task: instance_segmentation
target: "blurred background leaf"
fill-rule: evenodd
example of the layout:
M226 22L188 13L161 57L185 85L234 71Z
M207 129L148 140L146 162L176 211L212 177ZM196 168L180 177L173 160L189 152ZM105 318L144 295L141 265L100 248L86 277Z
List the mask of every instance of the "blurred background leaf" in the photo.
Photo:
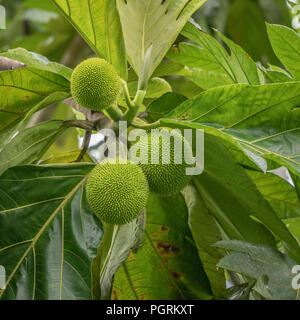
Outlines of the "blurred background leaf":
M285 1L279 0L210 0L203 6L203 10L199 10L193 17L201 26L206 31L212 33L212 27L217 29L243 48L255 61L260 61L264 63L271 63L276 64L279 62L273 52L268 39L265 24L265 22L273 23L291 26L291 15Z

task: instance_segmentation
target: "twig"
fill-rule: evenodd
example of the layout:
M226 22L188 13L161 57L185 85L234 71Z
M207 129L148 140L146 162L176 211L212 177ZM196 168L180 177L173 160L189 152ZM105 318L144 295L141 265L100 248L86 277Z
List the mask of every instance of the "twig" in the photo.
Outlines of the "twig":
M97 121L79 120L65 120L64 122L65 126L70 127L74 127L92 131L93 130L97 130Z
M85 133L82 145L82 149L78 157L75 162L81 162L81 161L86 153L88 149L90 142L92 134L92 131L90 130L86 130Z
M157 128L161 126L161 124L159 120L155 122L151 123L148 123L139 118L135 118L131 124L131 125L136 128L147 129L153 129Z
M25 67L27 66L23 63L9 58L4 57L0 57L0 71L4 71L16 69Z
M99 112L93 112L77 104L75 100L72 98L67 98L69 99L65 99L63 102L70 107L84 114L89 121L93 121L97 120L102 117L103 118L105 117L103 113Z
M101 112L97 112L86 109L77 104L73 98L70 98L63 101L65 104L79 112L83 113L86 117L88 121L93 122L96 124L93 130L97 131L101 129L102 128L113 128L114 124L114 122Z

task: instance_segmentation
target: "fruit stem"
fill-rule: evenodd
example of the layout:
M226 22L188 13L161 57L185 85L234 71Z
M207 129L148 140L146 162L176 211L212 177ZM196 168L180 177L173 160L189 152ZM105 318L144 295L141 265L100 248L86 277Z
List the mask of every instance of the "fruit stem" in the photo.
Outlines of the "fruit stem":
M112 105L106 109L105 110L109 116L112 120L116 121L120 120L123 116L123 113L122 112L118 107L116 103Z
M140 107L138 106L134 106L130 108L129 108L124 115L122 119L122 120L127 121L130 125L135 118L138 112Z
M133 102L130 100L131 102L129 106L128 104L129 109L126 112L122 118L122 120L126 120L130 125L132 122L136 117L139 111L140 107L144 106L143 105L143 101L145 97L146 91L144 90L138 90L136 94L135 98Z
M153 123L148 123L138 118L136 118L131 124L133 127L143 129L154 129L160 127L160 125L161 125L159 120Z
M138 90L136 93L135 97L133 102L135 106L142 106L143 102L144 99L146 94L146 90Z
M127 84L127 82L123 80L121 80L122 82L123 93L125 98L126 103L129 109L134 107L133 101L131 100L130 95Z

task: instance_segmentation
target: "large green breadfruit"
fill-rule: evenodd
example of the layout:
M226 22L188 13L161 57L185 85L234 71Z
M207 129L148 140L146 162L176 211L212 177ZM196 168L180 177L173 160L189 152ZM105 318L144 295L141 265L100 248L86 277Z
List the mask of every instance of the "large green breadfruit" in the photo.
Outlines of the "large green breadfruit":
M129 161L125 164L119 163L118 158L115 164L110 160L106 160L96 166L92 171L88 179L86 187L87 197L90 206L98 218L102 221L111 224L119 225L128 223L138 217L146 205L149 193L149 189L147 180L141 168Z
M97 58L90 58L80 63L73 71L71 79L71 92L73 97L78 104L90 110L99 111L107 108L116 102L121 92L121 81L113 66L103 59Z
M147 164L139 164L146 176L148 181L150 190L164 196L168 196L179 192L191 181L191 175L186 175L186 169L192 166L186 163L184 156L184 142L186 146L186 159L191 159L193 156L191 147L181 134L181 133L175 131L174 136L170 133L171 129L165 128L161 128L161 130L151 130L148 134L141 137L139 145L141 145L140 150L141 154L147 154L148 162ZM170 143L169 147L170 163L163 163L163 157L166 152L166 147L163 147L163 143L164 139L169 139ZM177 163L174 156L178 150L174 146L175 141L181 141L182 145L182 154L179 159L181 163ZM155 158L160 160L156 163L152 163Z

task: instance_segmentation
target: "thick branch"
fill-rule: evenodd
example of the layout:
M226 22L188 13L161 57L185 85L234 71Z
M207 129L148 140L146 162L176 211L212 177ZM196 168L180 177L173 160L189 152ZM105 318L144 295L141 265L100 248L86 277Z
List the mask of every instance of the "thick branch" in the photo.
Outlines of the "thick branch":
M19 68L27 67L26 66L24 63L8 58L4 57L0 57L0 71L4 71L11 70Z
M63 101L65 104L82 113L86 116L87 120L93 122L97 122L97 124L94 130L98 131L102 128L112 128L113 126L113 121L107 117L102 113L89 110L78 105L73 98L70 98Z
M92 131L88 130L86 130L83 141L82 145L82 149L76 161L77 162L81 162L88 149L90 142L92 134Z
M96 130L97 130L97 121L91 122L93 121L83 120L67 120L63 122L67 127L71 127L80 128L86 130L91 130L89 131Z

